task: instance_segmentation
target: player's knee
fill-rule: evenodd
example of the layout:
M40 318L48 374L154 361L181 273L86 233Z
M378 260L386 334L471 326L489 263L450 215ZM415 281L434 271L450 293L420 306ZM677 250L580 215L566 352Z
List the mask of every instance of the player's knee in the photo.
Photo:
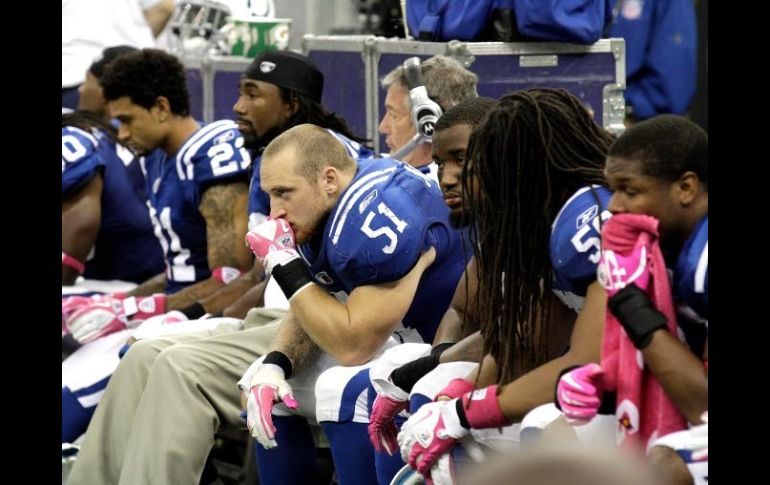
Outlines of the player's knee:
M161 352L163 350L152 343L151 339L140 340L133 343L123 357L119 368L136 365L144 365L148 366L152 364Z
M693 485L693 479L684 460L675 450L665 446L653 446L650 450L648 457L649 465L662 484L669 485Z
M474 369L479 365L471 362L452 362L439 365L416 382L412 389L411 394L414 395L426 396L431 400L454 379L459 378L464 378Z
M190 369L190 365L191 357L189 348L179 345L175 345L161 351L154 362L152 373L157 374L161 373L166 374L175 374L185 379L188 375L186 371Z
M534 408L525 415L521 422L521 430L520 435L522 443L531 443L538 440L541 436L546 427L555 422L559 418L563 416L553 403L548 403Z
M328 421L333 422L353 421L360 422L368 422L368 407L367 403L369 382L369 368L337 366L326 370L319 375L315 383L316 415L318 422Z

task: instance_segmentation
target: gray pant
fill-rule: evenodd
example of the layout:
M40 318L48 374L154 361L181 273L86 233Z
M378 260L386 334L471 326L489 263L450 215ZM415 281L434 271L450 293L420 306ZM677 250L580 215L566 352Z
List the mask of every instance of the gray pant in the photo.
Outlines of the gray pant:
M72 485L151 484L198 484L215 435L220 426L246 427L241 417L240 393L235 384L252 362L267 351L280 322L275 320L281 318L285 311L260 309L250 310L244 330L219 334L211 332L154 338L136 342L126 354L112 377L87 431L84 442L67 482Z

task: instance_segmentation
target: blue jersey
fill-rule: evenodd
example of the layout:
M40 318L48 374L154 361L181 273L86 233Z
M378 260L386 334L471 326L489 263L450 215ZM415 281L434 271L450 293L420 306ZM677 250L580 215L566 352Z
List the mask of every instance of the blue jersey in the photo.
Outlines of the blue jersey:
M709 313L708 308L708 216L705 216L699 223L683 247L677 259L673 275L673 291L681 312L689 315L692 319L707 322Z
M143 168L146 177L151 218L165 254L167 281L166 293L173 293L193 283L209 278L210 272L208 261L206 223L199 210L203 192L211 185L236 181L247 181L251 158L243 145L244 141L234 122L230 120L221 120L202 127L188 138L179 151L172 158L159 150L145 157Z
M253 230L258 225L265 221L270 212L269 195L261 189L260 169L261 161L261 155L257 155L253 160L249 194L248 215L249 213L249 230ZM327 131L338 139L345 147L350 157L357 160L367 158L375 156L372 150L328 128Z
M464 261L459 232L451 227L448 221L449 212L438 185L419 171L401 162L384 158L368 160L359 165L356 176L334 206L325 225L323 237L316 248L309 243L300 246L299 251L315 281L332 293L350 294L356 287L395 281L401 278L412 268L422 252L432 246L436 248L436 259L423 276L413 301L403 321L404 326L416 329L426 343L432 341L439 323L450 303L460 277L464 270Z
M103 189L101 199L101 217L99 229L94 245L85 263L84 277L92 279L105 280L115 279L140 283L162 271L164 266L162 249L154 235L147 207L143 176L138 162L130 151L118 144L101 130L86 131L75 127L62 127L62 199L66 200L76 194L100 172L103 179Z
M550 253L554 276L553 290L567 306L578 312L582 305L588 286L596 280L596 269L601 256L600 251L600 243L601 223L612 215L606 208L612 193L605 187L596 185L579 189L563 206L553 222L550 240Z

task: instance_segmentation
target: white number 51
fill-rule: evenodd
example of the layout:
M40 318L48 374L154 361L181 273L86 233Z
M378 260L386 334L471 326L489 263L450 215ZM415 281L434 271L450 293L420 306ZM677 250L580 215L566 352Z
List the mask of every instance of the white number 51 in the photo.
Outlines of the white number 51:
M361 227L362 232L372 239L374 239L382 235L387 236L390 241L389 244L383 247L382 251L387 254L391 254L395 251L398 241L398 235L392 228L385 226L375 229L371 228L371 223L376 215L374 211L370 211ZM407 226L407 223L396 216L388 206L384 202L380 202L377 207L378 214L383 215L393 223L398 233L402 233Z

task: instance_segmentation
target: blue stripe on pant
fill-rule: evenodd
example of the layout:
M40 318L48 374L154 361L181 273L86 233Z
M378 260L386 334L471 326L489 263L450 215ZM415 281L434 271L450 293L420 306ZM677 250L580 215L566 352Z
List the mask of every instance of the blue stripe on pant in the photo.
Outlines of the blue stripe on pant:
M67 387L62 388L62 442L72 442L85 432L96 408L96 404L85 408L77 399L102 391L106 388L111 376L109 376L85 388L80 389L73 392Z
M369 368L361 370L347 382L342 392L338 422L325 421L320 423L329 441L338 478L340 485L376 483L376 477L373 448L369 442L368 433L368 424L354 422L356 404L358 397L370 387Z

